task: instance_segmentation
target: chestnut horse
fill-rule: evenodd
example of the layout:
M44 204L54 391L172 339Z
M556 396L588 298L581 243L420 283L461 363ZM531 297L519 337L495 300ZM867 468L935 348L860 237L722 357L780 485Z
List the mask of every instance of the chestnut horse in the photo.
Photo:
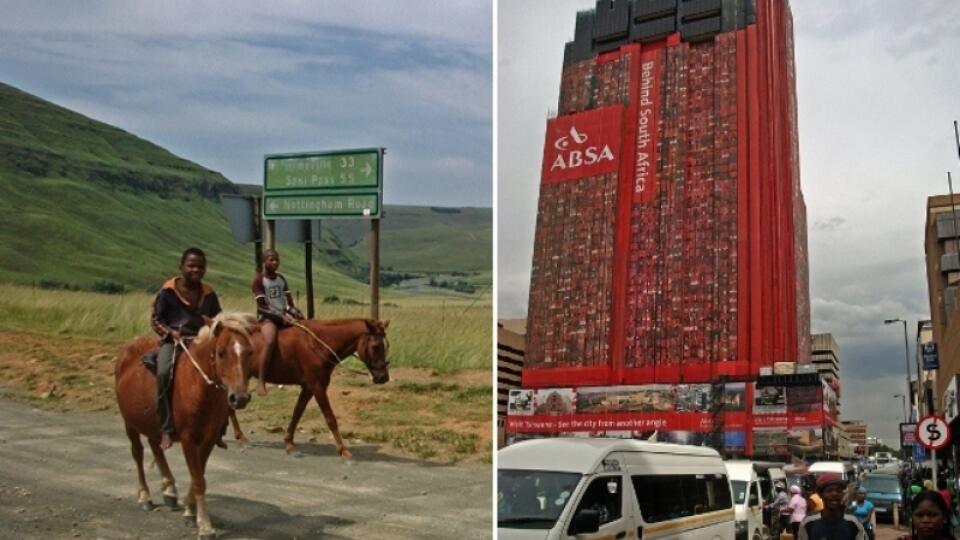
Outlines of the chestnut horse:
M206 509L205 494L205 467L213 446L218 440L230 410L243 408L250 399L248 388L252 348L250 332L255 328L255 321L251 315L222 313L203 327L185 353L181 352L173 369L172 398L172 412L175 423L174 441L179 440L191 477L191 488L184 500L186 522L190 525L196 524L200 539L215 537L215 532ZM157 380L141 361L141 355L157 348L156 337L141 337L125 345L118 355L115 370L117 400L137 468L139 485L138 498L144 511L154 508L144 474L142 435L147 438L162 476L164 501L176 509L177 493L174 480L160 445L161 433L159 417L156 411Z
M298 322L299 327L289 327L278 332L276 349L265 374L266 383L301 386L300 394L284 439L287 451L292 452L295 447L293 440L297 425L311 397L315 399L335 440L338 454L345 459L352 457L341 437L336 419L327 395L327 391L334 368L349 356L356 354L365 365L375 384L383 384L389 381L386 330L390 321L377 321L370 319L346 319L307 320ZM253 373L258 373L262 338L258 332L254 337L254 346L257 351L251 369ZM248 442L240 428L235 415L232 411L230 415L236 440Z

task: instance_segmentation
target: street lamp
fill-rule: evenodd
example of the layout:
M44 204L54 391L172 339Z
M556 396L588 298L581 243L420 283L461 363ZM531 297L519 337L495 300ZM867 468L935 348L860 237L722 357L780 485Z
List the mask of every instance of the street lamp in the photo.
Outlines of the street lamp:
M903 394L895 394L893 397L895 398L900 397L902 401L903 410L904 416L904 423L909 423L909 418L907 414L906 404L905 399L905 395Z
M905 360L907 380L907 396L912 396L912 386L910 380L910 375L907 327L907 321L903 319L897 318L895 319L888 319L883 321L885 325L899 322L903 322L905 351ZM918 385L917 408L917 414L920 415L920 398L919 394L921 389L920 382L920 373L918 367Z

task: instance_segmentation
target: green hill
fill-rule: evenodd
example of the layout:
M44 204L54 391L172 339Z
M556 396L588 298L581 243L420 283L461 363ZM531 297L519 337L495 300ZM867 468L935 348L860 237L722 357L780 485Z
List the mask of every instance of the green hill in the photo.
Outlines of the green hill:
M381 232L381 264L396 271L417 272L490 272L492 265L492 210L488 208L452 208L401 206L385 206ZM342 220L329 222L330 227L360 258L365 260L370 249L367 243L369 224Z
M203 247L209 258L208 281L225 294L246 294L253 267L251 246L233 241L217 194L238 192L238 187L218 173L178 157L160 147L117 128L86 117L6 85L0 84L0 281L88 289L109 289L115 285L135 290L154 290L160 281L176 273L179 255L186 246ZM421 237L431 228L428 219L405 217L407 213L429 215L437 213L425 208L387 206L382 228L383 266L429 272L484 270L489 275L491 264L491 211L487 208L485 225L474 222L474 209L464 209L460 228L444 214L437 218L437 227L445 232ZM354 232L345 243L335 234L324 234L316 249L314 272L318 294L363 299L367 288L359 279L368 258L359 232ZM296 287L302 284L303 249L298 245L279 245L286 273ZM367 222L337 223L333 230L356 231L369 229ZM470 253L479 249L462 243L462 237L486 238L482 254Z

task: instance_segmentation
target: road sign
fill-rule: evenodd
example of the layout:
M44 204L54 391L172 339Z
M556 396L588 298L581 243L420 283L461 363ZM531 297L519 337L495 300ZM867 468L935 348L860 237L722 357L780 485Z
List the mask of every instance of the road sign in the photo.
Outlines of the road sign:
M307 219L320 216L329 218L340 217L354 217L367 218L380 216L380 207L379 198L376 193L368 194L305 194L295 193L273 194L267 193L264 197L264 216L268 219Z
M359 219L380 219L382 207L382 174L383 148L272 155L265 156L263 214L266 219L350 218Z
M264 187L266 191L314 189L339 189L378 188L380 179L380 149L366 149L321 153L265 156L265 176Z
M930 370L939 369L938 350L936 342L931 341L921 344L923 367L924 370Z
M945 447L949 444L951 437L949 426L942 417L935 415L928 415L920 420L917 424L916 439L921 445L931 450L939 450Z

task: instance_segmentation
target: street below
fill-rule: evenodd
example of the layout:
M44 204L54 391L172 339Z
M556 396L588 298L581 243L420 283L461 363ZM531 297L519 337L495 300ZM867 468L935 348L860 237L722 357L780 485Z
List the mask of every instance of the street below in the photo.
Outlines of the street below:
M489 465L444 465L380 454L377 445L362 444L351 447L355 459L344 463L329 444L302 443L299 455L286 455L277 435L256 433L251 446L243 450L232 440L228 451L215 449L208 464L206 477L209 512L221 539L329 538L334 539L459 538L489 538L491 526L491 482ZM140 510L136 500L137 484L135 468L119 415L47 412L6 400L0 402L0 538L175 539L196 537L196 530L185 527L179 512L162 507L150 512ZM167 452L182 503L191 481L178 444ZM156 468L146 469L154 504L162 503L160 480ZM144 466L153 459L147 447Z

